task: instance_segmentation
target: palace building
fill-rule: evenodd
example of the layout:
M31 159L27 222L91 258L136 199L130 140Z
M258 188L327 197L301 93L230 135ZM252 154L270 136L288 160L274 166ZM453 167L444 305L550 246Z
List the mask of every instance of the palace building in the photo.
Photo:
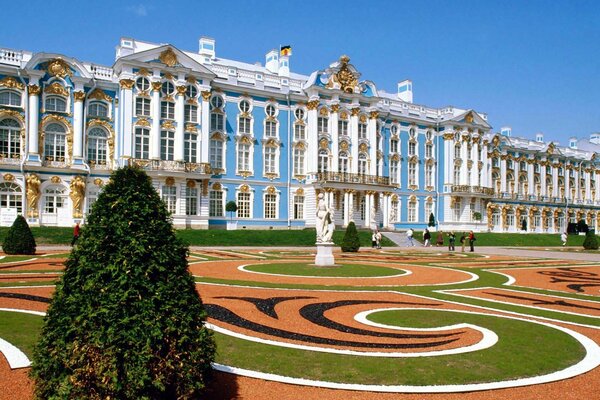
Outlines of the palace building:
M316 197L321 192L335 211L335 224L344 227L352 220L358 227L397 230L426 227L432 214L439 229L448 230L563 232L567 222L583 220L597 229L600 193L595 186L600 169L600 134L593 134L589 140L571 139L567 147L545 142L540 134L535 141L511 136L510 128L494 134L485 113L453 107L435 108L414 104L411 80L400 81L395 92L387 92L365 79L346 55L307 76L291 72L289 49L268 51L263 65L218 58L215 40L201 37L198 51L183 51L173 46L121 38L113 66L98 65L60 54L27 52L0 48L0 225L10 225L17 214L24 214L31 225L68 226L84 220L114 168L134 164L146 170L171 213L176 226L202 229L223 228L237 224L237 229L298 229L315 226ZM235 201L239 209L230 216L225 210L228 201Z

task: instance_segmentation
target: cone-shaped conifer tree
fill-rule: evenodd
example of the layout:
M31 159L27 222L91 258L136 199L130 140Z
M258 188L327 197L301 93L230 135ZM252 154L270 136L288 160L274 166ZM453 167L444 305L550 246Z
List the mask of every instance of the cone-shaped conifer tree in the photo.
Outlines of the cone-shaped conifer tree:
M356 227L355 223L352 221L350 221L346 229L343 239L341 249L344 252L358 252L360 245L360 241Z
M110 182L99 196L80 236L77 248L72 251L47 313L40 340L35 348L32 371L37 399L197 399L205 385L215 350L212 335L203 325L205 312L186 262L187 246L176 238L169 213L145 173L139 169L129 167L113 172Z
M30 255L35 254L36 248L36 243L30 228L24 216L18 215L9 230L2 244L3 251L7 254L23 254Z

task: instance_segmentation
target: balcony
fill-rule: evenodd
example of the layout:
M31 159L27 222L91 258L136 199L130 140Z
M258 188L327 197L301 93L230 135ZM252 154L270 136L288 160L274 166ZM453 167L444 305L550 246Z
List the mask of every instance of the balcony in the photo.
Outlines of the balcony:
M139 159L132 159L132 165L137 166L147 171L162 171L175 172L192 173L208 175L211 174L211 167L209 163L194 163L178 161L155 160Z
M337 182L342 183L363 184L374 185L395 186L390 183L390 177L361 174L337 172L321 172L317 173L317 180L321 182Z
M453 185L451 188L451 192L454 194L473 194L481 196L493 196L495 192L493 188L489 188L480 186L460 185Z
M13 154L9 156L8 154L0 154L0 164L19 165L21 161L21 159L20 154Z

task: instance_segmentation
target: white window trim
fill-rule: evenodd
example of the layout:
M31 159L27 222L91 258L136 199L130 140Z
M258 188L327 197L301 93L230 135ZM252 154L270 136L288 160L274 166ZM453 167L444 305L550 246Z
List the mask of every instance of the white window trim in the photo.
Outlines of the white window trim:
M269 194L266 189L263 192L262 200L263 208L263 218L269 220L278 220L279 218L280 212L279 214L280 208L280 192L276 190L273 194L274 196L275 194L275 217L273 218L267 218L265 213L266 209L266 196L269 195Z

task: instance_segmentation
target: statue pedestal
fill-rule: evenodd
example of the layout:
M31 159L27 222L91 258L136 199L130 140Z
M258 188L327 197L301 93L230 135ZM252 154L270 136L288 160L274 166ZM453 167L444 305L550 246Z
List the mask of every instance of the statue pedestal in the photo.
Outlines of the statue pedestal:
M317 253L315 259L315 266L334 266L335 264L333 253L333 248L334 244L331 242L326 242L324 243L316 243L317 249Z

